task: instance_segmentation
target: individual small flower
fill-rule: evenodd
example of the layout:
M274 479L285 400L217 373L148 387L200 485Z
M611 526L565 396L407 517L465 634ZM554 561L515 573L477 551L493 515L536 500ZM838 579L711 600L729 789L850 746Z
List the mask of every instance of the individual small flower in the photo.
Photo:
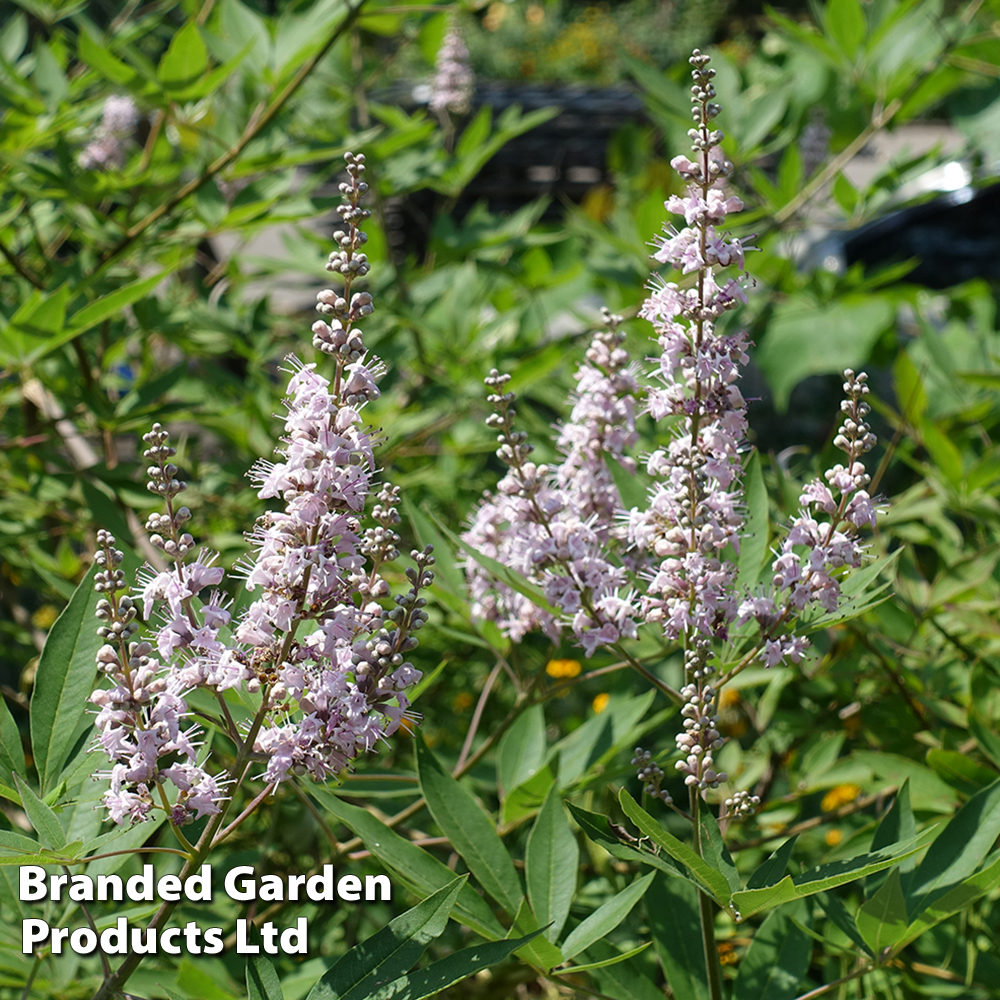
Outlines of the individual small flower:
M89 170L100 170L121 169L125 161L127 144L139 120L139 113L131 97L112 95L105 100L101 121L96 130L93 139L80 154L79 161L81 168Z
M457 23L452 21L437 54L435 74L432 84L432 94L428 104L432 111L465 114L469 112L475 87L475 78L469 63L469 53Z

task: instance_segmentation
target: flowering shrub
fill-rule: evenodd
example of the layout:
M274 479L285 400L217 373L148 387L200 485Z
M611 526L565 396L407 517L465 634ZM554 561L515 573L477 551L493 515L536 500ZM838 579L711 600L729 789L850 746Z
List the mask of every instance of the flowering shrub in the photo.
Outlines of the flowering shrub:
M755 55L694 53L694 152L667 163L637 127L610 148L606 224L570 209L558 231L532 206L506 219L479 207L463 219L428 217L426 253L394 263L379 228L409 190L428 185L453 202L491 151L541 117L477 110L459 122L368 102L363 88L386 77L385 32L420 24L407 55L425 76L450 14L389 4L299 4L273 17L228 0L191 14L126 9L98 46L92 22L54 21L44 38L17 16L0 31L4 71L19 81L0 133L8 178L0 224L0 354L5 358L0 533L5 539L0 635L48 641L0 705L0 999L141 996L289 998L577 995L745 1000L996 994L990 937L1000 882L997 702L990 664L995 583L995 325L982 288L955 292L947 308L858 275L797 277L777 261L774 223L795 183L795 115L817 101L795 90L820 61L901 94L875 54L927 10L838 0L818 33L793 24ZM218 236L327 210L322 178L290 170L339 154L355 120L365 124L365 158L349 154L329 289L319 293L313 361L300 360L299 321L237 298L248 257L215 258ZM775 455L742 372L750 355L787 391L809 358L773 359L809 281L818 317L799 343L832 345L845 397L822 456ZM865 358L837 320L892 303L912 304L892 321L937 323L898 354L892 376L854 374ZM676 77L631 62L674 153L692 119ZM844 97L813 177L828 180L869 84ZM614 308L580 343L580 365L563 308L598 290ZM479 372L487 373L501 473L476 428ZM327 240L303 228L289 244L295 269L321 268ZM867 465L874 440L870 405L895 434L877 472ZM650 280L642 240L661 224L663 203L675 220L652 245L663 274ZM57 602L18 604L37 578L70 602L53 626ZM460 75L454 36L438 52L444 95ZM531 3L502 15L548 31L550 7ZM729 232L745 202L753 214L753 241ZM500 20L500 6L462 14L473 41L476 16ZM716 86L733 133L720 145ZM750 163L763 142L786 159ZM284 430L272 461L272 418L278 409Z

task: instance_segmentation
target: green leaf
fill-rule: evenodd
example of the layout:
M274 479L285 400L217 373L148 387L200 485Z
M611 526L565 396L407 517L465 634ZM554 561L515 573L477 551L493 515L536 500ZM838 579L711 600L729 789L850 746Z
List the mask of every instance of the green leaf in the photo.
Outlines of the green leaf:
M29 712L32 750L41 793L46 794L56 783L86 715L88 699L94 688L97 675L96 654L103 642L96 634L97 621L94 612L99 595L94 589L94 567L80 583L69 603L52 627L39 660Z
M858 930L865 942L875 955L881 955L884 949L892 946L902 939L908 926L907 906L901 887L901 878L899 868L894 868L874 895L862 905L856 919Z
M674 997L685 1000L709 1000L704 950L698 929L700 920L697 888L689 883L665 878L664 873L657 873L650 890L646 895L646 911L653 942Z
M381 862L396 870L421 892L429 894L450 883L454 874L447 866L420 847L400 835L362 808L350 804L327 789L319 786L311 786L310 793L325 809L360 837L369 851ZM455 913L468 926L484 937L496 940L502 938L505 932L484 900L471 886L467 885L462 888L455 905Z
M14 780L25 812L34 829L38 833L40 842L53 850L61 848L65 842L65 834L54 811L38 797L25 780L15 773Z
M753 889L762 888L777 884L784 877L797 835L789 838L776 850L751 874L747 883L747 889Z
M490 942L465 948L423 969L390 983L371 993L365 1000L423 1000L436 996L444 990L488 967L503 961L541 932L537 932L511 940Z
M208 67L208 53L197 24L193 21L189 21L174 36L157 69L157 76L167 90L183 90L196 82Z
M793 388L805 377L815 374L841 373L846 366L859 367L867 361L871 350L880 335L893 321L895 310L889 298L870 295L846 297L830 305L811 301L804 295L793 296L776 307L756 356L757 363L768 378L774 395L774 404L781 413L786 409Z
M658 869L670 877L678 877L688 880L697 885L687 869L669 856L665 858L651 852L631 846L614 836L608 817L585 810L567 801L568 809L587 837L599 845L612 856L621 860L642 863ZM627 831L622 830L623 836L627 835Z
M9 786L13 785L13 774L26 774L26 765L20 733L4 698L0 698L0 778L3 784Z
M467 878L461 875L413 908L390 921L386 927L348 951L325 973L308 994L307 1000L370 1000L380 984L403 977L421 957L429 944L443 933L454 903Z
M515 953L523 961L543 971L547 971L561 964L563 960L562 951L543 936L538 936L533 938ZM532 911L529 901L525 897L519 908L507 937L517 934L540 935L544 934L545 930Z
M820 893L815 897L831 922L858 946L859 950L871 954L870 950L857 930L855 916L850 913L842 901L836 896L830 893Z
M794 878L787 876L774 885L757 889L747 889L733 895L732 903L744 919L754 914L792 900L806 897L854 881L895 865L904 858L916 853L925 847L928 837L925 835L899 846L894 851L863 854L853 858L828 863L812 869Z
M651 690L638 697L612 697L604 711L594 716L555 745L553 749L559 753L559 782L561 787L565 788L590 771L594 766L614 753L617 747L631 744L635 737L635 728L655 699L655 692Z
M854 60L867 32L865 14L858 0L830 0L825 9L826 30L828 35L837 45L850 62Z
M454 154L457 160L465 159L474 154L478 148L489 138L492 122L492 108L488 105L484 105L466 126L455 145Z
M803 992L805 979L809 967L812 945L808 936L793 923L784 908L771 913L755 934L749 950L740 965L731 1000L792 1000Z
M937 837L920 864L904 878L903 889L911 919L917 917L925 907L957 886L975 871L1000 835L1000 779L974 795L947 824Z
M545 763L546 739L543 705L532 705L520 715L501 739L497 751L497 768L500 793L504 798L539 771Z
M713 868L690 847L661 827L657 821L638 805L625 789L621 789L619 796L620 804L626 815L640 830L644 836L648 837L674 858L688 868L694 877L723 908L727 907L731 896L731 892L727 878L719 871Z
M431 814L485 891L500 904L512 918L517 912L524 895L519 878L509 855L492 823L471 793L445 772L430 750L418 738L417 743L418 777Z
M717 822L704 803L699 810L699 825L701 829L703 856L705 861L724 876L731 891L738 891L741 887L741 882L729 851L723 839Z
M916 920L908 927L902 940L897 943L897 951L917 938L928 929L954 913L964 909L981 896L1000 886L1000 855L995 860L982 870L964 881L936 899L926 907Z
M567 975L606 967L627 961L644 951L652 942L646 942L638 947L606 959L579 965L575 965L562 970L557 970L552 974Z
M746 516L743 533L740 539L737 588L741 592L753 589L769 556L769 517L768 496L763 476L759 452L754 450L746 464L744 479L744 503L746 507Z
M548 603L540 588L531 583L521 574L490 557L478 552L451 531L435 516L431 514L432 519L442 533L456 549L466 552L471 558L491 574L499 582L521 594L536 606L557 618L561 618L561 612Z
M555 783L555 776L550 768L546 765L526 781L520 784L504 797L501 812L501 823L506 826L538 811L541 807L549 790Z
M916 835L915 821L910 803L909 777L901 785L890 808L880 822L876 830L870 849L874 852L890 848L895 844L913 839ZM875 894L888 876L884 871L865 880L865 893L869 898ZM915 858L911 857L900 863L899 870L904 873L915 866Z
M993 783L998 778L995 771L973 761L965 753L935 748L927 752L926 759L929 766L944 780L964 794L970 796Z
M603 939L623 921L642 897L646 894L656 873L652 872L637 879L600 906L568 934L561 948L565 960L571 959L591 946L595 941Z
M80 31L78 42L78 53L81 60L102 74L109 80L121 86L129 86L137 77L136 71L115 57L103 43L91 35L89 28L85 27Z
M553 785L546 799L528 837L525 856L525 872L528 897L541 927L551 924L544 932L549 941L556 941L565 923L576 888L579 851L577 842L569 827L558 789Z
M248 993L248 1000L284 1000L282 988L276 972L271 962L265 956L253 956L248 960L246 968L246 981Z

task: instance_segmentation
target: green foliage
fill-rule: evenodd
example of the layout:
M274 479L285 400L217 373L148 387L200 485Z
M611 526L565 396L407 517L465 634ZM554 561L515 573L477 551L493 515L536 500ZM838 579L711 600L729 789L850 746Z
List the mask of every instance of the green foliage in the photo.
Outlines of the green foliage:
M97 526L130 540L127 575L146 557L140 521L150 508L134 439L156 420L184 429L179 462L196 495L194 514L230 566L260 506L242 476L273 444L282 357L300 349L310 320L259 298L254 282L319 274L328 250L329 185L345 147L365 151L382 206L418 193L432 199L423 248L400 253L372 226L374 313L365 337L391 369L371 416L388 438L380 460L406 497L404 543L435 544L438 576L416 663L425 672L415 766L405 730L338 787L283 789L216 850L215 865L299 874L331 862L339 873L392 875L392 902L342 906L284 903L279 920L310 919L310 957L151 957L128 990L153 997L480 997L495 1000L545 989L625 998L710 997L699 925L699 889L714 900L724 994L734 1000L789 1000L864 968L845 997L1000 996L997 950L1000 739L996 610L1000 600L1000 356L994 287L974 281L937 295L907 283L905 260L877 274L798 269L788 248L812 222L820 198L833 228L858 226L905 202L906 185L942 160L940 150L894 160L865 185L847 180L839 157L907 121L949 117L966 133L972 163L995 161L998 106L991 16L924 0L829 0L808 17L776 10L713 53L743 231L759 234L750 266L759 281L743 314L769 401L750 410L759 449L747 458L739 578L749 590L767 580L773 537L795 510L802 484L832 462L814 389L845 366L873 365L887 454L879 488L891 501L872 543L873 562L846 585L847 605L810 623L818 657L794 671L743 670L721 704L727 791L759 791L764 808L752 821L717 816L721 798L701 805L697 851L688 820L641 794L628 760L639 740L655 747L678 804L685 790L673 773L676 707L604 652L559 677L546 666L582 654L533 636L516 645L471 615L462 566L470 558L543 607L540 589L456 537L499 470L482 420L482 378L492 367L512 369L524 426L546 461L545 431L564 414L596 296L624 312L639 303L666 196L679 190L664 161L686 148L690 115L683 58L722 24L723 5L496 4L462 14L479 71L588 80L632 77L655 124L626 126L607 152L612 181L552 223L540 203L503 216L480 204L458 219L450 211L483 162L553 112L481 111L450 137L422 110L393 107L382 89L397 71L427 77L445 27L444 13L368 0L355 18L342 1L269 5L244 0L136 6L110 21L91 4L29 2L5 10L0 38L0 518L0 658L6 702L0 709L0 997L89 998L103 978L97 957L21 954L17 926L28 916L83 927L79 902L32 904L18 899L17 865L99 874L180 871L172 840L162 817L131 830L101 827L87 698L96 675L91 560ZM130 96L142 119L118 166L90 170L80 162L109 95ZM218 893L183 918L231 930L248 912ZM678 651L646 638L635 653L658 679L678 685ZM100 928L151 917L149 904L88 904ZM252 241L276 224L287 227L287 257L263 259ZM644 503L647 479L610 469L628 503ZM820 110L830 138L817 160L801 141ZM645 323L627 322L633 357L650 354ZM243 809L256 792L253 769L233 808ZM735 631L725 655L738 662L745 638ZM658 446L647 420L639 452Z

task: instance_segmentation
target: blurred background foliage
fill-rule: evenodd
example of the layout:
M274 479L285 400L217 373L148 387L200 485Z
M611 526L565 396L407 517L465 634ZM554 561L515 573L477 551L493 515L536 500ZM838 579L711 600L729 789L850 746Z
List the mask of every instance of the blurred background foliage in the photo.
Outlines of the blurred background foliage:
M830 440L842 367L870 365L878 396L881 488L892 503L873 540L873 554L894 553L892 598L860 619L812 637L820 653L799 674L746 671L722 707L729 742L720 761L736 787L756 790L767 806L742 834L741 870L759 862L768 843L794 829L814 863L871 841L876 813L907 777L918 822L944 818L999 771L1000 575L1000 342L988 242L973 245L980 277L931 287L907 281L913 260L828 265L807 248L934 196L942 167L958 163L974 189L991 184L1000 164L1000 2L839 0L770 6L723 0L642 0L597 4L564 0L470 3L457 10L480 82L631 87L645 108L609 139L602 175L575 201L553 190L513 211L460 201L493 153L558 114L558 91L549 110L475 111L468 119L438 121L411 92L428 81L452 8L397 0L83 2L23 0L0 7L0 682L20 722L44 635L91 563L96 528L107 527L147 558L140 523L156 501L146 494L135 441L156 420L174 429L200 536L231 565L260 506L243 476L256 457L272 453L288 352L308 352L309 289L321 287L342 152L364 151L375 188L368 249L376 311L365 326L366 342L390 369L369 418L385 432L385 476L405 490L409 540L439 544L438 597L415 660L430 679L419 701L423 737L448 766L468 761L466 783L495 814L514 856L551 785L592 809L610 811L609 782L637 786L627 761L637 741L668 755L665 704L650 707L641 682L620 671L586 675L610 663L533 637L515 648L470 618L457 559L429 515L458 532L500 471L486 427L483 376L493 367L513 372L521 422L544 456L601 303L633 318L650 271L648 244L664 222L663 199L680 190L667 161L688 147L687 51L711 44L736 189L748 210L734 220L752 240L750 304L735 317L757 342L748 386L752 435L761 451L774 523L792 515L802 483L834 460ZM996 901L988 896L920 940L899 964L865 979L866 996L1000 997ZM284 798L232 848L280 870L307 869L347 838L306 796ZM344 787L390 815L416 800L411 745L404 735ZM843 168L907 124L953 124L960 146L887 157L856 183ZM131 97L140 116L118 167L88 170L81 161L111 95ZM579 920L624 884L622 871L593 849L572 914ZM385 915L359 908L330 915L321 935L328 954L367 935ZM618 997L627 978L662 983L652 950L594 978L592 987ZM482 996L514 996L534 975L515 965L474 987ZM400 206L424 213L420 240L390 241ZM828 950L809 967L819 983L844 974L852 955ZM622 952L644 940L642 907L609 937ZM228 960L197 965L228 996L241 971ZM832 907L809 914L815 932L848 947ZM44 974L68 998L78 968L63 960ZM746 930L728 929L726 973L746 955ZM629 346L638 360L651 351L644 323L629 319ZM648 648L655 671L676 684L677 656ZM204 997L194 973L181 971L176 990ZM0 986L16 995L24 973L14 962Z

